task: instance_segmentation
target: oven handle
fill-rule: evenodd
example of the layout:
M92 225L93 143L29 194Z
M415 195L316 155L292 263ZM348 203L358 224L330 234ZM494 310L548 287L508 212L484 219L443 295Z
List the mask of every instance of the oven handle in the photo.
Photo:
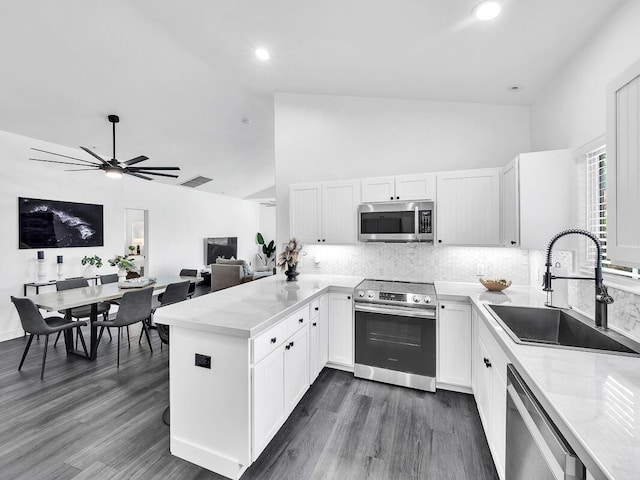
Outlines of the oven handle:
M385 306L375 306L357 303L354 306L355 311L358 311L370 313L393 315L431 319L436 320L436 309L418 309L397 307Z

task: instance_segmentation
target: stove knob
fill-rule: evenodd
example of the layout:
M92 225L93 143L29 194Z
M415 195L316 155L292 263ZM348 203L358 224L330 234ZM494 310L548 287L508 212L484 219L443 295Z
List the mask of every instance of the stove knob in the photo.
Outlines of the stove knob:
M367 293L367 297L371 299L375 296L373 291L369 290Z
M362 298L363 296L364 298L365 292L361 290L358 290L357 295L358 293L358 297Z
M430 304L432 301L431 297L427 296L424 297L424 302L428 304Z
M414 295L413 298L413 300L415 303L419 303L421 299L420 298L418 295Z

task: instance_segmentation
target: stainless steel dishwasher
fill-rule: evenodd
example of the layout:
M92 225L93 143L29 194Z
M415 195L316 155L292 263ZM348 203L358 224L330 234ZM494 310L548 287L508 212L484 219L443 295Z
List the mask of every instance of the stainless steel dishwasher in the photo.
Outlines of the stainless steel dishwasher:
M581 480L586 478L585 467L563 437L513 366L508 364L507 380L506 465L506 479L511 480Z

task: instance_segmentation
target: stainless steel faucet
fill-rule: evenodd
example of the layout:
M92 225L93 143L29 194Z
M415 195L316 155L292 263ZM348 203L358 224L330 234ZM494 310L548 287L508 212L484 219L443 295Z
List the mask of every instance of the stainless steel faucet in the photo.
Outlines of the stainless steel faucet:
M586 230L580 229L570 229L559 232L551 239L547 247L546 258L546 271L544 275L543 291L548 292L552 292L552 279L559 278L566 279L589 280L595 280L595 326L608 329L607 310L607 305L614 302L613 298L609 295L606 288L603 283L602 274L602 263L601 259L602 247L600 240L592 233ZM595 277L572 277L556 276L551 274L550 270L552 258L552 250L555 243L560 238L571 234L576 234L585 236L589 238L595 243L597 250L595 272Z

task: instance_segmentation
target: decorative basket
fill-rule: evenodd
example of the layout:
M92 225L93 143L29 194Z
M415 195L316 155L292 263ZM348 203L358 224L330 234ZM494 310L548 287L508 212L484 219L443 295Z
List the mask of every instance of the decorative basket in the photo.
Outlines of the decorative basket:
M482 278L478 281L486 288L491 291L501 291L509 287L512 283L511 281L491 279L484 279Z

